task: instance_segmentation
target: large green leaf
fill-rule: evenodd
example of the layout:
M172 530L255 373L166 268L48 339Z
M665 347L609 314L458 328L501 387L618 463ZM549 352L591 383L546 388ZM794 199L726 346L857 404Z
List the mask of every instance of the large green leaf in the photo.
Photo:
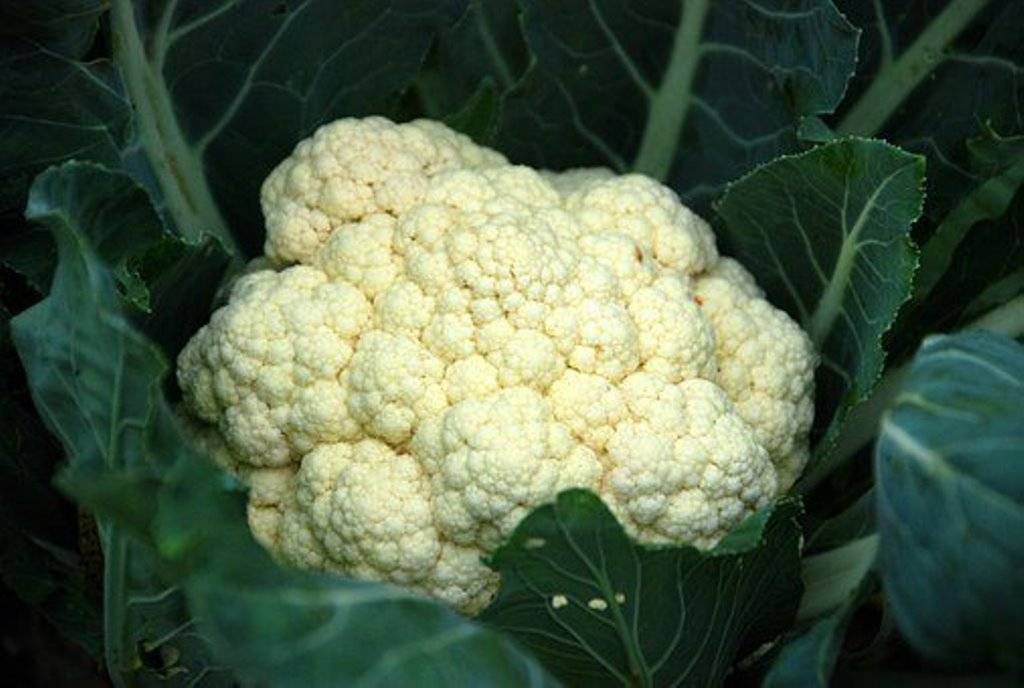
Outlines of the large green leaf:
M841 99L854 66L857 33L827 0L771 0L759 3L662 0L629 3L622 0L522 0L524 29L535 62L517 89L507 98L500 147L516 161L542 167L561 168L584 165L605 165L621 171L635 170L669 182L687 203L702 211L727 182L777 154L797 148L795 129L800 117L830 112Z
M1015 230L1024 222L1012 201L1024 180L1024 92L1018 86L1024 69L1024 43L1018 39L1024 22L1024 4L1011 0L949 0L925 3L909 0L882 3L842 2L840 7L865 31L857 77L840 113L837 127L840 133L881 137L928 158L926 219L914 231L922 246L922 265L916 282L914 306L906 311L891 346L898 355L910 355L925 334L964 324L961 318L972 302L992 287L980 308L992 307L1020 292L1024 275L1019 273L1021 239Z
M773 302L785 308L807 329L822 357L818 375L816 425L822 435L811 479L827 471L826 457L849 409L864 399L872 390L883 368L885 357L880 341L910 293L911 279L918 259L909 233L923 206L923 159L877 140L841 139L796 156L779 158L732 184L716 208L725 222L723 238L735 257L753 272Z
M778 636L791 622L800 592L799 575L800 530L795 520L800 509L789 501L753 515L714 549L705 553L690 546L650 548L633 543L599 497L582 489L561 493L554 504L538 508L520 523L509 540L491 557L490 564L503 575L498 597L482 615L483 621L516 637L544 661L550 670L570 685L605 686L719 685L736 660Z
M160 390L168 365L160 350L140 334L125 316L112 272L92 248L88 237L107 233L79 226L63 209L104 187L80 183L83 166L69 165L44 175L33 192L34 219L46 225L56 239L61 260L48 298L14 319L15 342L27 372L36 405L71 460L60 484L100 514L107 571L107 658L115 681L133 685L154 676L192 685L214 685L232 680L224 666L245 683L281 686L360 685L419 685L422 680L461 685L535 686L552 684L539 667L506 638L464 619L436 602L388 586L283 570L252 539L245 520L244 495L238 484L188 446ZM165 579L174 586L155 590L136 587L144 579L153 587ZM205 653L208 645L220 660L215 664Z
M116 284L95 260L67 260L69 250L85 251L91 243L116 266L123 264L123 257L151 242L160 225L143 192L126 177L89 164L71 163L42 174L31 189L27 217L47 228L63 244L64 261L58 269L48 299L15 318L12 324L16 346L25 366L36 406L73 464L114 473L156 472L156 467L143 451L151 407L158 393L156 383L163 366L130 328L110 324L102 328L106 337L95 337L101 304L121 304L122 298ZM224 675L212 671L205 646L195 638L181 592L164 584L158 564L150 552L129 538L121 523L102 517L98 524L104 556L104 630L106 667L117 683L157 682L175 676L182 686L201 675L206 677L202 685L217 685Z
M1020 574L1024 567L1024 445L1024 347L1008 337L986 332L973 332L927 339L912 364L907 382L883 422L876 450L877 496L881 571L890 606L900 629L919 651L935 662L957 667L992 662L1020 671L1024 664L1024 579Z

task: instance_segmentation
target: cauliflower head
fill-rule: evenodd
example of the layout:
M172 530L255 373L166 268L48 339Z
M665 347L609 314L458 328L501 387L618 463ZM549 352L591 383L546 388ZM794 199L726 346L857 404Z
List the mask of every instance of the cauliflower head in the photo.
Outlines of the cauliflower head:
M530 510L572 486L598 492L632 536L646 543L686 542L711 547L743 518L792 485L807 459L815 358L808 336L785 314L768 303L748 271L718 253L710 226L680 203L673 191L646 177L585 169L553 174L515 165L436 122L342 119L321 128L270 174L262 188L268 268L247 274L180 355L177 371L185 405L210 453L250 485L249 521L256 538L285 563L391 582L428 593L471 615L485 606L498 586L497 575L481 562Z

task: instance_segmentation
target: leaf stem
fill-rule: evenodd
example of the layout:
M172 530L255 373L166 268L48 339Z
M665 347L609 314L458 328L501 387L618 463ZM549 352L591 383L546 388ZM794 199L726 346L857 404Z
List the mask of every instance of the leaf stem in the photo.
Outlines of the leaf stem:
M998 175L988 179L965 197L945 218L922 248L914 299L921 302L936 285L952 263L956 249L976 223L1001 217L1012 200L1016 191L1024 181L1024 161L1008 168Z
M634 171L645 174L659 180L664 180L670 172L687 111L692 101L692 85L700 60L700 40L709 6L709 0L683 0L681 21L675 36L667 69L657 91L650 100L647 120L640 146L633 164Z
M990 0L953 0L943 10L897 59L882 67L871 84L838 125L837 132L842 135L874 136L911 93L935 68L942 60L942 53L948 44L953 41L987 4Z
M842 605L857 588L875 561L878 549L879 537L875 532L831 550L804 558L801 567L805 591L802 597L797 615L799 621L816 618Z
M126 684L123 673L130 668L126 660L125 649L127 643L125 617L127 607L125 600L126 556L128 543L124 531L108 522L103 529L105 536L102 541L104 545L104 592L103 596L104 656L107 672L116 688L123 688Z
M842 311L845 292L851 280L851 276L860 250L860 236L872 211L878 209L878 199L889 184L907 168L906 164L888 175L874 190L865 202L851 228L846 227L846 207L844 199L843 216L843 241L830 279L806 325L808 331L816 347L821 349L833 326Z
M148 57L135 15L135 4L130 0L111 0L111 23L114 58L123 75L127 92L135 110L135 119L143 147L163 195L163 199L177 232L188 240L195 241L207 235L217 238L231 254L239 255L239 249L224 221L207 183L201 159L194 147L189 145L178 121L162 71Z
M481 0L477 0L468 11L475 12L475 23L487 55L491 62L502 90L509 90L514 84L515 78L507 61L499 48L491 27L488 23L485 11L486 4Z

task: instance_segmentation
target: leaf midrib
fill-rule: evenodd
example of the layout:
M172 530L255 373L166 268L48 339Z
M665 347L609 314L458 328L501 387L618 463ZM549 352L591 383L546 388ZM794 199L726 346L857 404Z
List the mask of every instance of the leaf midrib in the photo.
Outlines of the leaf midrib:
M988 4L989 0L952 0L899 57L884 64L870 85L836 127L837 133L847 135L873 136L882 128L916 88L943 60L941 54L952 41L971 23L980 11ZM889 35L887 26L884 35Z
M652 93L647 93L649 101L648 115L640 145L633 163L634 171L662 180L666 179L671 169L680 135L692 100L692 87L701 56L701 37L710 4L709 0L682 0L681 5L681 18L675 34L668 66L657 90Z
M871 213L878 205L878 198L890 183L914 163L910 161L896 169L881 181L864 203L852 227L847 229L845 215L845 202L842 223L843 241L831 276L813 312L808 319L807 328L813 342L820 349L829 335L836 320L843 309L843 303L860 248L859 239L866 226ZM849 193L850 180L848 175L844 181L845 193Z
M214 237L232 254L239 254L239 249L223 218L210 189L199 152L187 142L177 118L171 96L159 64L154 64L146 53L131 0L112 0L110 12L115 61L124 78L126 91L135 109L135 121L138 125L142 146L163 194L167 209L179 234L189 240L197 240L206 235ZM173 11L173 4L165 8L165 12Z

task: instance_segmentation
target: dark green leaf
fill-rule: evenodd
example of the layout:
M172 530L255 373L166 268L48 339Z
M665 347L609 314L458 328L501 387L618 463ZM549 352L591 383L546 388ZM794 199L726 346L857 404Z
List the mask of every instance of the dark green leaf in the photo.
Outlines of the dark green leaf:
M910 357L926 334L963 327L986 312L1001 305L1024 291L1024 194L1020 189L1024 179L1024 136L1004 138L989 129L981 136L968 141L970 182L966 190L958 189L960 202L948 212L922 246L921 265L915 281L914 299L903 312L889 339L890 350L897 356Z
M925 298L948 271L953 261L955 253L973 226L983 221L995 221L1005 214L1024 179L1024 136L1003 138L991 130L983 136L967 142L972 155L972 168L980 182L959 204L949 212L922 249L920 270L914 287L918 298Z
M827 473L830 449L848 411L869 395L882 371L885 357L880 341L910 293L911 279L918 259L909 232L923 204L923 159L876 140L842 139L800 155L777 159L732 184L716 209L724 220L723 239L736 258L753 272L773 302L783 307L807 329L821 354L817 388L816 427L821 436L809 481Z
M1024 20L1024 5L1014 0L947 0L943 2L840 0L840 7L863 32L860 64L850 97L846 99L837 128L840 133L864 136L881 135L893 143L927 156L929 167L927 216L938 224L977 182L972 173L966 141L977 135L982 124L1006 136L1024 134L1024 122L1019 115L1024 107L1024 92L1017 86L1024 66L1024 44L1018 39Z
M868 535L875 531L875 498L873 493L870 489L846 509L832 518L822 523L808 535L807 549L811 551L828 550Z
M922 265L916 281L914 302L903 312L887 346L897 359L910 356L927 333L949 330L1016 295L1024 285L1024 274L1016 274L1024 255L1017 229L1024 221L1012 201L1024 177L1020 138L1024 131L1024 95L1018 85L1024 66L1024 44L1018 39L1024 22L1024 5L1014 0L969 0L866 2L843 0L839 6L864 32L857 76L835 126L840 133L880 137L928 158L927 201L923 219L913 232L922 247Z
M50 487L50 479L61 452L33 411L24 380L9 338L8 314L0 308L0 386L4 391L0 401L0 558L0 581L48 619L58 631L84 648L95 658L102 656L102 628L98 587L94 587L78 550L75 509Z
M494 136L498 125L500 110L499 96L493 81L486 77L477 90L458 111L446 118L445 123L453 129L465 134L478 143L487 145Z
M457 19L462 8L458 1L434 0L395 1L359 0L340 4L331 0L256 0L245 2L190 0L153 2L138 12L132 0L111 0L111 19L116 61L123 73L126 90L136 110L138 136L128 153L128 167L159 201L161 212L186 239L210 235L229 248L237 244L248 254L258 253L263 242L262 221L258 206L259 188L267 173L316 127L339 117L387 113L415 76L436 31Z
M34 176L50 165L72 157L117 166L120 161L120 149L129 132L131 109L115 69L108 61L83 62L33 41L22 38L4 38L0 44L0 132L3 142L3 157L0 163L0 214L18 217L25 205L25 195Z
M873 533L844 543L832 549L807 556L803 559L801 574L805 588L798 615L799 620L816 619L841 607L860 586L875 562L878 548L878 535Z
M801 119L797 131L797 135L800 140L812 143L825 143L833 140L837 138L835 133L820 117L814 116L809 116Z
M198 245L189 244L166 232L143 190L127 176L90 163L71 162L40 175L29 199L26 215L32 220L45 222L45 218L55 216L61 221L76 222L102 260L111 265L120 296L134 308L136 319L143 331L162 345L170 355L175 355L188 339L208 318L211 302L228 263L227 256L219 244L209 239ZM29 247L53 246L50 233L38 231L31 234L46 240L30 242ZM46 294L53 276L49 273L41 292Z
M32 231L27 227L17 227L0 238L0 262L23 276L30 287L42 295L48 290L56 265L56 250L51 237L43 232Z
M498 597L482 615L482 620L524 642L555 674L571 685L604 686L719 685L735 660L776 637L790 625L800 591L798 575L800 530L795 521L800 509L788 501L753 515L712 551L704 552L688 546L651 548L634 544L601 500L590 492L572 489L559 495L556 503L536 509L520 523L509 540L493 555L490 564L503 575Z
M935 688L939 686L943 688L1019 688L1020 683L1019 677L1006 673L952 673L947 672L874 669L854 670L838 673L833 684L834 688Z
M785 643L762 684L763 688L829 688L847 626L856 607L859 595L851 595L840 608L818 620L804 632Z
M1020 402L1024 388L1024 347L1010 338L986 332L972 332L927 339L912 363L907 383L883 422L876 450L877 495L881 570L890 606L901 631L919 651L934 662L961 667L992 662L1020 671L1024 661L1019 648L1024 646L1024 544L1019 534L1024 532L1024 409Z
M107 657L112 673L129 684L167 678L178 684L218 685L230 681L230 675L206 655L208 645L245 683L281 686L362 685L418 685L420 681L459 685L536 686L552 684L536 664L505 638L463 618L438 603L388 586L282 570L252 538L245 520L244 495L236 482L194 451L184 439L159 389L168 367L160 350L136 331L125 316L110 270L91 248L88 237L114 235L72 222L63 207L87 200L74 195L102 191L73 178L88 171L74 164L49 173L34 189L34 217L54 234L61 259L49 297L14 320L15 340L41 414L63 444L71 463L62 484L100 513L107 571Z
M159 391L157 383L164 367L151 346L112 313L110 304L121 303L115 283L96 260L87 260L82 252L94 241L99 254L117 262L152 239L154 215L145 194L126 177L88 164L70 163L41 175L31 190L27 217L47 228L56 239L63 258L47 299L13 320L14 340L27 372L36 406L74 465L118 473L157 473L144 450L147 423ZM144 682L160 679L171 669L166 662L155 668L142 661L146 646L173 648L173 669L190 668L185 676L176 671L183 685L209 664L201 644L191 640L177 646L179 630L190 628L181 592L165 587L153 555L129 539L122 524L105 517L99 521L104 555L105 656L108 670L121 681ZM136 502L143 495L127 493Z
M797 148L795 131L800 117L830 112L840 101L854 67L857 33L827 0L771 0L759 3L657 0L635 4L612 0L557 2L550 0L522 0L526 38L536 62L505 103L500 145L517 162L556 169L586 165L605 165L621 171L635 170L669 182L686 203L702 211L728 181L780 153Z
M528 55L520 24L518 4L512 0L497 2L482 0L469 0L465 14L455 25L441 34L427 58L425 66L416 79L414 87L423 115L436 119L446 119L466 107L478 92L483 81L491 81L495 93L500 97L510 90L526 70Z
M0 40L13 37L30 40L58 53L74 58L81 58L93 45L100 17L106 10L106 3L101 0L22 0L18 2L6 3L0 10Z

